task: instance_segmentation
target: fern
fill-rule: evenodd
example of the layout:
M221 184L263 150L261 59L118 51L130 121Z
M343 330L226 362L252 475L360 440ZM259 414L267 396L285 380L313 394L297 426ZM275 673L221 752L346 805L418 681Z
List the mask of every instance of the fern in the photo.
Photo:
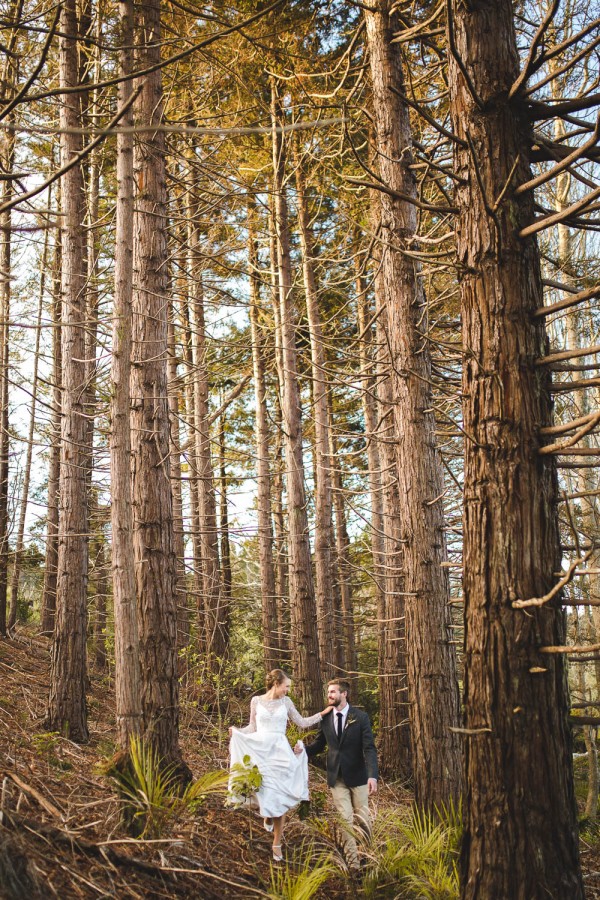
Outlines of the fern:
M457 900L459 893L457 862L461 835L460 808L451 804L432 815L414 808L408 817L398 813L393 813L378 820L371 847L371 856L364 882L364 889L366 897L419 898L423 900Z
M290 865L285 863L276 867L271 867L270 889L266 896L271 900L309 900L314 897L323 885L339 871L332 861L328 854L322 853L315 856L314 845L310 844L301 848L295 855Z
M155 838L161 835L166 825L187 811L195 812L208 795L225 791L229 773L221 771L207 773L181 791L181 784L174 766L165 766L152 745L145 743L140 737L132 737L124 765L122 759L119 764L112 763L105 771L116 787L124 806L125 817L135 835Z

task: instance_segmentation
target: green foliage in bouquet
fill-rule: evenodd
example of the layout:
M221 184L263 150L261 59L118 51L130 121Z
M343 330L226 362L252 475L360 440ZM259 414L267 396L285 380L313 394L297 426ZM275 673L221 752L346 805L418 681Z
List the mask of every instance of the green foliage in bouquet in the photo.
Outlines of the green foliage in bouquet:
M246 754L243 758L244 761L235 763L231 768L228 796L226 801L228 805L237 806L242 805L260 789L262 782L262 776L257 766L252 763L250 755Z

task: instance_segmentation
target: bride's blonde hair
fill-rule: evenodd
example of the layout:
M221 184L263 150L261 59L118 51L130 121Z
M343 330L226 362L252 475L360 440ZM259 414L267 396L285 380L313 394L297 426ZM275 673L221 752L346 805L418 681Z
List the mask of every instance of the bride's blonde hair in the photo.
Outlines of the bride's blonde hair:
M281 669L277 668L272 670L267 674L266 679L266 689L269 690L274 686L282 684L286 680L290 677Z

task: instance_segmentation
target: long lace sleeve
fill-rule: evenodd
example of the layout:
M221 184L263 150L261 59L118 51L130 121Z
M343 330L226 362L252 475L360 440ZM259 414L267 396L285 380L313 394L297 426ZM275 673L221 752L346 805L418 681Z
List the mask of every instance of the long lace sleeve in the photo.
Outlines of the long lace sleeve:
M321 714L319 713L309 717L302 717L299 713L289 697L285 697L285 703L287 710L289 719L300 728L307 729L321 722Z
M238 730L243 733L251 733L256 732L256 707L258 699L256 696L251 699L250 714L250 720L248 725L244 727L236 730Z

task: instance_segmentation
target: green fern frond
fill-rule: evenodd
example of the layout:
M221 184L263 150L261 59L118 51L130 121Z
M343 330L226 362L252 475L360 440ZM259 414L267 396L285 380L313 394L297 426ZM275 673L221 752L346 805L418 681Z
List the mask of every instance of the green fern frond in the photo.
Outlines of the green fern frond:
M204 774L195 781L187 786L182 797L182 802L185 807L190 809L193 812L196 808L203 803L207 796L217 794L225 793L227 789L229 778L229 771L219 770L218 771L210 772Z

